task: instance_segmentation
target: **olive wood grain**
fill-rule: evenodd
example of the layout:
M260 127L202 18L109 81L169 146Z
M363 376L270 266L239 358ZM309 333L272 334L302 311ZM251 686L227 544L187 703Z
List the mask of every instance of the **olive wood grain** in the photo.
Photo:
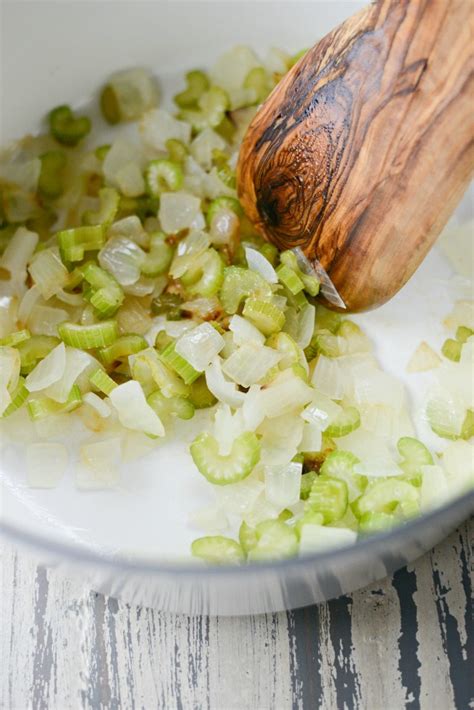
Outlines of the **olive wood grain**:
M249 218L268 239L282 248L300 246L309 258L317 258L326 270L350 311L358 311L377 306L392 297L414 272L434 242L466 188L472 173L474 154L473 127L473 2L469 0L381 0L356 14L321 40L289 71L258 112L243 141L238 164L238 193Z

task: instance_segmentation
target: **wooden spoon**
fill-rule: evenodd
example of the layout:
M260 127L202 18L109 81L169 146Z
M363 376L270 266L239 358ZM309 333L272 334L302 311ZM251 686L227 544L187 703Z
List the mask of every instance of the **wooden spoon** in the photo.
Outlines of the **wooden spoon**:
M281 248L301 247L310 260L319 260L350 311L360 311L379 305L393 296L414 272L434 242L466 188L472 174L474 159L473 121L474 109L472 44L474 4L469 0L380 0L348 19L307 52L280 82L258 112L248 130L241 149L238 167L238 191L245 211L260 231Z

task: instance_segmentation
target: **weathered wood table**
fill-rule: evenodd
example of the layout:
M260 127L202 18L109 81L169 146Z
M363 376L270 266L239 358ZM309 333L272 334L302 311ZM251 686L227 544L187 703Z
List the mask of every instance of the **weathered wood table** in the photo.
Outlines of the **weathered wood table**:
M2 599L1 644L2 710L146 709L281 710L292 708L335 710L343 709L384 710L421 709L432 710L466 710L472 706L474 665L474 634L471 610L472 595L471 556L472 520L409 568L377 584L325 604L293 612L241 618L191 618L169 615L152 609L132 607L96 593L51 571L43 570L8 545L2 544Z

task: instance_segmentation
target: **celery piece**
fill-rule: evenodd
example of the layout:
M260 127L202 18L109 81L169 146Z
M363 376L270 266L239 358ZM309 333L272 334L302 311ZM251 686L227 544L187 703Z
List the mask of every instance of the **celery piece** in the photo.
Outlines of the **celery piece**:
M162 421L166 421L167 418L172 417L176 417L185 420L191 419L194 415L195 409L191 401L183 397L165 397L160 391L154 391L147 398L147 402L158 415Z
M105 245L105 235L103 225L95 225L93 226L84 226L60 231L56 235L60 251L61 257L64 263L71 262L82 261L86 251L98 251Z
M32 420L37 421L45 418L51 415L63 413L72 411L78 407L82 401L82 396L78 385L73 385L66 402L62 404L45 396L39 396L31 397L27 402L27 406L29 414Z
M206 536L194 540L191 546L192 555L201 559L208 563L217 565L238 564L244 561L244 553L240 545L232 539L224 536Z
M360 518L367 513L385 513L390 514L403 511L403 506L407 506L411 513L412 509L411 503L418 507L419 493L416 487L405 481L393 477L376 481L368 486L362 495L353 505L353 509L356 516Z
M27 399L29 395L29 391L26 387L24 378L20 376L17 386L11 394L11 402L6 408L1 416L5 418L9 416L14 412L18 410L24 403Z
M304 289L304 284L296 272L285 264L281 264L276 270L279 280L294 296L300 292Z
M241 205L237 198L229 197L223 196L225 197L219 197L213 200L209 205L206 215L207 224L211 225L214 218L221 210L232 210L237 216L241 216L243 212Z
M318 304L316 310L316 320L315 324L316 330L327 330L334 334L336 333L342 321L342 317L340 313L328 310L322 305Z
M168 154L169 161L182 165L186 159L189 152L187 146L183 142L175 138L171 138L165 141L165 147Z
M118 211L120 200L120 194L113 188L106 187L100 189L99 192L100 207L98 211L88 210L84 212L82 220L85 225L103 225L106 229L112 224Z
M165 235L161 232L155 232L150 237L150 244L148 253L141 268L141 272L147 276L158 276L167 272L171 263L173 256L173 249L166 241Z
M119 284L113 276L93 262L89 262L82 267L83 280L92 287L84 292L84 296L98 312L100 318L108 318L114 314L123 302L124 298L124 294L122 289Z
M109 375L99 368L91 375L89 379L91 383L97 390L101 391L104 395L109 395L112 391L118 385Z
M103 364L107 366L119 359L138 352L148 347L148 343L142 336L135 334L129 334L118 337L116 341L110 345L99 349L99 357Z
M59 143L69 146L75 146L91 131L91 121L87 116L75 117L70 107L66 105L61 105L51 111L49 115L49 123L51 134Z
M270 93L272 86L269 80L269 77L264 67L253 67L246 76L244 82L243 87L247 89L252 89L255 94L255 99L254 103L258 104L264 101Z
M30 339L31 335L28 329L23 329L18 331L13 332L3 338L0 339L0 346L9 346L13 347L24 341Z
M243 315L247 318L265 335L270 335L281 330L285 321L285 315L275 304L254 298L248 298L245 303L243 311Z
M112 344L118 338L118 326L116 320L108 320L99 323L88 325L80 325L68 322L61 323L58 327L58 332L60 337L66 345L86 350L104 347Z
M175 351L175 343L171 342L159 355L160 359L169 367L180 376L186 385L193 383L200 375L201 373L197 371L182 357Z
M148 163L145 174L145 181L148 194L154 197L158 197L164 191L177 191L182 187L184 176L180 164L164 158L162 159L156 159Z
M441 351L446 358L455 362L459 362L460 360L463 343L458 340L451 339L447 339L443 344Z
M326 434L331 437L339 437L347 435L359 427L361 422L359 411L353 406L343 408L325 430Z
M210 391L207 386L205 376L201 375L197 380L190 385L190 389L189 400L197 410L198 409L208 408L214 405L217 401L213 394Z
M466 343L469 338L474 334L474 330L466 326L458 326L455 336L457 341L463 344Z
M38 190L42 196L52 199L59 197L64 192L64 171L67 161L66 154L62 151L50 151L40 156L41 164L41 169L38 181Z
M474 436L474 410L468 409L461 429L460 438L465 440L469 440L470 438Z
M258 524L256 528L257 539L257 543L249 552L248 557L249 561L256 561L270 559L284 559L295 555L298 551L298 537L295 530L279 520L267 520Z
M433 457L425 445L417 439L412 437L403 437L398 440L397 448L402 460L400 467L408 477L411 484L421 484L422 466L434 464Z
M24 375L32 371L38 362L44 358L60 343L59 339L53 336L40 335L35 335L14 345L20 353L21 365L21 373Z
M187 86L185 90L174 96L174 102L181 108L187 108L197 106L198 101L205 91L207 91L210 85L207 75L202 70L192 70L185 75L186 82Z
M359 521L359 533L372 534L388 531L397 524L397 519L395 515L382 512L366 512L361 517Z
M274 245L269 243L264 243L260 249L260 251L271 264L273 266L275 266L278 258L278 249Z
M258 539L256 529L250 526L243 520L239 529L239 541L241 546L243 550L246 555L257 545Z
M210 248L197 257L192 267L186 271L181 278L181 282L185 285L190 294L197 295L208 298L217 294L223 282L224 276L224 264L220 255L215 249Z
M191 445L190 450L193 460L199 471L208 481L217 485L225 485L241 481L249 475L260 459L260 445L256 435L252 432L243 433L234 440L230 454L226 455L220 454L217 440L210 433L204 432L197 437Z
M307 500L311 491L312 485L317 475L316 471L310 471L305 473L301 476L300 499L303 500Z
M97 147L94 152L95 156L98 160L102 162L105 158L111 147L111 145L109 144L104 144Z
M348 503L348 488L346 482L339 478L333 478L327 475L319 474L313 482L309 496L306 503L306 509L321 514L324 520L324 524L332 523L342 518L347 509Z
M153 299L151 305L151 310L154 315L166 315L168 320L179 320L181 317L181 306L183 302L179 295L165 292Z

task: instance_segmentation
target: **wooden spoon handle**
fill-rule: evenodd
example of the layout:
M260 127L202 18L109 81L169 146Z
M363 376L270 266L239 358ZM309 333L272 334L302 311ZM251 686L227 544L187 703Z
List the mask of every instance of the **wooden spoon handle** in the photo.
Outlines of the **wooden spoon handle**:
M319 259L350 310L359 311L378 305L392 297L414 272L440 232L468 184L474 161L473 120L473 6L470 0L380 0L349 19L310 50L281 81L252 122L243 143L238 164L239 195L249 217L269 239L282 248L301 246L309 258Z

